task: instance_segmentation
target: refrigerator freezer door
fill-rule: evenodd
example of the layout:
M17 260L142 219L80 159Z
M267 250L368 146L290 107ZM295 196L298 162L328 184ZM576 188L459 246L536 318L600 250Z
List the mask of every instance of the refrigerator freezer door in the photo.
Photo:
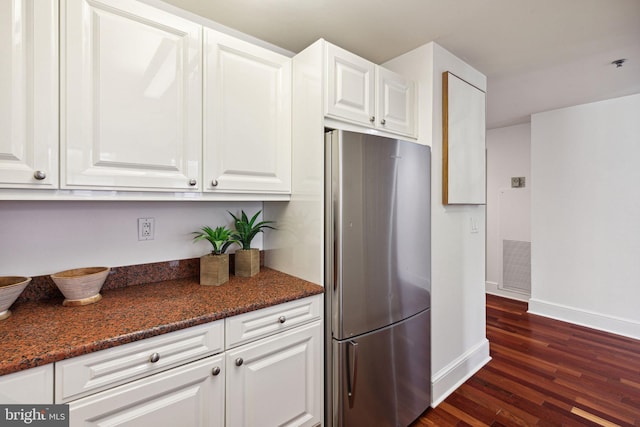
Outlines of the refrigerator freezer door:
M333 342L334 384L337 388L333 395L340 403L334 402L333 426L346 427L407 427L430 405L430 342L429 337L430 309L394 325L350 340Z
M333 246L336 252L332 259L334 271L328 274L328 288L333 290L332 301L333 338L346 339L400 321L428 308L430 303L430 148L419 144L364 134L335 131L331 141L331 182L332 192L327 204L331 207L329 213L333 218Z

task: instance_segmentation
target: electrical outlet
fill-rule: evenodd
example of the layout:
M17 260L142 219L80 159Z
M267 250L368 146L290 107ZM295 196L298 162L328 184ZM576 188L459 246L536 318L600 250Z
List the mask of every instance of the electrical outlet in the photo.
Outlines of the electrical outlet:
M138 241L150 240L154 240L154 233L155 229L154 218L138 218Z

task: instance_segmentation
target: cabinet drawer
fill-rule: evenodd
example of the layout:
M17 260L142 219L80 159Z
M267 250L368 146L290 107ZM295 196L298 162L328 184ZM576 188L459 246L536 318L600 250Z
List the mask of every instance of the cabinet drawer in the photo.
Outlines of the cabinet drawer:
M226 331L226 349L231 348L311 321L320 318L322 303L322 295L317 295L312 297L304 298L236 316L226 319L225 327Z
M55 364L55 403L64 403L86 395L164 370L223 351L224 345L224 321L220 320L215 322L190 328L135 342L62 361Z

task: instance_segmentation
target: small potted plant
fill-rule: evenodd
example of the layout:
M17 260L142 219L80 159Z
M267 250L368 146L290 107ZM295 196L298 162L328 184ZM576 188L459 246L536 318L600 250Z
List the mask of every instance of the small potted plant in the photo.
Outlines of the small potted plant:
M235 252L235 275L242 277L250 277L256 275L260 269L260 257L258 248L251 248L251 242L259 232L263 232L264 228L276 229L270 225L274 221L264 221L255 223L261 211L258 211L250 220L243 210L239 218L230 212L228 213L233 217L235 230L232 237L243 247Z
M231 230L224 226L220 226L213 229L208 226L203 226L200 231L195 232L194 242L202 240L206 240L211 243L212 249L211 253L200 257L200 285L220 285L229 281L229 255L225 253L229 246L238 242L233 236Z

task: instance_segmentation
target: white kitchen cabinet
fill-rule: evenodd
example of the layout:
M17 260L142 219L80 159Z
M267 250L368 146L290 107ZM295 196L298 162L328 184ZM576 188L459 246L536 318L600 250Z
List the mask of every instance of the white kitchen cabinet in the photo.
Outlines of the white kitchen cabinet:
M204 191L219 192L239 192L290 193L291 176L291 59L285 56L210 29L205 29L204 109Z
M70 426L140 426L171 427L179 426L200 427L224 427L225 369L223 355L216 355L105 391L69 403Z
M32 188L55 189L58 185L58 2L54 0L2 0L0 7L0 188Z
M325 116L341 120L345 120L369 127L408 136L415 137L416 103L416 86L414 82L332 44L325 42L326 62L327 66L325 88Z
M203 357L222 352L224 348L224 321L220 320L215 322L204 324L111 348L64 360L55 364L56 379L55 388L55 403L65 403L87 395L111 388L121 384L199 359Z
M323 419L323 358L322 295L315 295L216 321L168 333L0 377L0 403L65 403L69 405L71 426L206 426L320 426Z
M323 407L322 329L320 320L226 351L227 378L226 399L226 411L227 427L254 426L314 426L321 423Z
M61 189L141 190L146 191L200 191L202 130L202 29L200 25L134 0L62 0L61 16Z
M327 65L326 104L325 114L340 119L347 119L367 126L375 124L375 64L332 44L326 43L326 50Z
M0 376L0 404L54 404L53 388L54 380L54 370L52 364L49 364L13 373L8 375Z
M377 111L376 115L377 121L376 125L388 131L409 136L416 137L416 114L417 86L415 82L407 79L402 76L379 66L376 69L377 73L376 77L377 81Z

